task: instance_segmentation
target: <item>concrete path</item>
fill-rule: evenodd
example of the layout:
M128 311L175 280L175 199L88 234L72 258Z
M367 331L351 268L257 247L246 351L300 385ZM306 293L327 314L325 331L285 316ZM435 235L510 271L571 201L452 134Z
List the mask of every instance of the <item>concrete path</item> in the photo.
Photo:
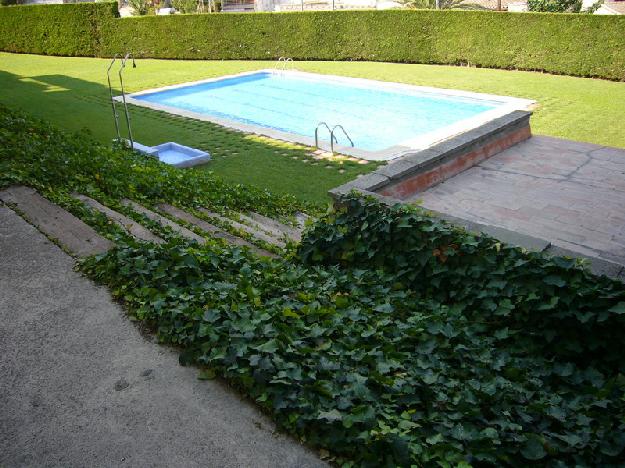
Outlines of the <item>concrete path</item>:
M535 135L530 139L506 150L470 169L412 198L422 200L424 207L476 222L494 225L550 241L555 245L592 257L598 257L625 265L625 150Z
M315 455L290 438L274 433L272 422L218 381L198 381L196 369L179 367L176 352L150 341L125 317L122 309L112 301L107 290L94 284L73 270L74 261L12 211L0 204L0 467L34 466L155 467L291 467L324 466Z

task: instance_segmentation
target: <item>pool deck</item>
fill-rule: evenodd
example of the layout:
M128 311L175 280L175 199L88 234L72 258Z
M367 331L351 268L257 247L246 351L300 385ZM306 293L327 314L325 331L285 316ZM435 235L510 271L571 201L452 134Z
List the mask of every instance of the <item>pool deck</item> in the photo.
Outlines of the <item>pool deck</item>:
M408 197L405 201L420 200L423 207L460 218L503 228L523 234L547 240L553 245L591 257L599 258L625 265L625 150L543 136L534 136L423 192Z

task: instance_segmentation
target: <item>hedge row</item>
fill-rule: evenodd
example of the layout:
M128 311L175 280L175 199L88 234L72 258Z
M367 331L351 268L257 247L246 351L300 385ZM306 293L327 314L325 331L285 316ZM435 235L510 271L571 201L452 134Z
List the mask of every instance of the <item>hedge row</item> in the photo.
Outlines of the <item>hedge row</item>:
M231 14L156 16L117 19L114 4L76 4L78 5L13 7L0 9L0 49L5 51L62 55L106 56L130 49L138 56L177 59L275 59L280 56L288 56L298 60L364 60L415 63L464 64L487 67L541 70L553 73L625 80L625 48L620 46L625 33L625 17L592 15L415 10L314 12L294 13Z
M108 3L85 3L83 4L67 4L0 7L0 50L11 52L69 56L98 56L100 49L98 42L102 39L101 31L103 24L112 23L117 13L116 4ZM111 31L110 26L107 31Z

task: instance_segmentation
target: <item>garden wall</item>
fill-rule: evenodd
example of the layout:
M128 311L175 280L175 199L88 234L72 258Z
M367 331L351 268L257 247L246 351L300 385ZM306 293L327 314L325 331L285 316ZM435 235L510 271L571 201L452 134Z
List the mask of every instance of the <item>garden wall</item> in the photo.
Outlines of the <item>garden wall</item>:
M467 64L492 68L541 70L553 73L625 80L625 49L621 46L625 31L625 16L535 13L506 13L486 11L457 11L407 10L183 15L116 18L115 4L90 4L22 6L0 8L0 50L15 52L58 55L109 56L115 53L130 50L140 57L183 59L272 59L285 55L298 60L362 60L412 63Z

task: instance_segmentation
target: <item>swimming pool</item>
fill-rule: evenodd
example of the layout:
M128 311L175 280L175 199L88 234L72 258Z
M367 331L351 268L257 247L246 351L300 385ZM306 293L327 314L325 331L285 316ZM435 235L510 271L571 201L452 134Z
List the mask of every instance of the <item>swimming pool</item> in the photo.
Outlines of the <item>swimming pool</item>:
M434 143L475 127L514 110L527 108L533 102L522 99L414 86L370 80L313 74L295 71L260 70L253 72L133 93L127 98L130 103L189 117L213 122L244 131L313 146L315 129L321 121L332 127L341 125L354 143L353 149L344 134L337 132L339 152L373 160L389 160L411 151L427 148ZM329 131L320 128L320 139L328 145Z

